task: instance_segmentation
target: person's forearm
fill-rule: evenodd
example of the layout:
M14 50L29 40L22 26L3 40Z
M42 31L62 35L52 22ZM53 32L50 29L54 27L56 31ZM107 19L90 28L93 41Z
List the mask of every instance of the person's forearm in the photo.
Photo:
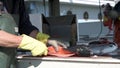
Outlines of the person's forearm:
M19 36L5 32L5 31L0 30L0 46L7 47L18 47L22 40L22 38L23 37Z
M28 35L34 38L36 38L37 35L39 31L38 30L34 30Z

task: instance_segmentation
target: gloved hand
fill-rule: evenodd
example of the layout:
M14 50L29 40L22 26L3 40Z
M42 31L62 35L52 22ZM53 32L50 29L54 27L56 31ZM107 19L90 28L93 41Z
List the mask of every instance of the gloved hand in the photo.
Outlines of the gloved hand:
M50 36L46 34L38 32L36 38L38 40L44 43L47 43L47 41Z
M38 56L47 55L48 51L46 45L44 43L32 38L33 37L26 36L28 35L23 34L23 36L22 34L23 38L18 48L20 48L26 50L31 50L32 55L34 56Z
M56 40L50 40L48 39L50 36L46 34L42 33L39 32L36 37L36 39L40 41L45 43L46 44L54 46L55 50L58 51L58 46L60 45L64 47L62 48L66 48L68 47L64 44Z
M47 43L49 45L55 46L54 47L57 52L59 48L58 46L62 46L63 48L67 48L67 46L63 43L59 42L61 41L53 40L48 40Z

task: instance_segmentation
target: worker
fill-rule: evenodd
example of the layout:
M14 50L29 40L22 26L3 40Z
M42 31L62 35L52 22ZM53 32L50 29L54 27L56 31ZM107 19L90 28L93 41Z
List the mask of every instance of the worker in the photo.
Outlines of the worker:
M110 4L107 4L105 7L106 8L104 11L105 12L107 11L107 13L104 13L104 21L103 21L105 26L108 26L110 30L113 30L114 29L114 41L113 42L117 43L118 47L120 48L120 1L117 2L114 7L111 7L111 5ZM110 10L108 10L110 8ZM112 25L114 26L112 27ZM114 27L114 28L113 28Z
M116 19L114 19L114 43L115 41L118 45L119 48L120 46L120 0L114 7L113 9L116 13Z
M65 45L64 44L60 42L55 40L51 40L49 39L49 35L41 33L39 31L36 27L32 25L29 19L29 17L25 9L24 0L1 0L0 5L0 61L1 61L0 63L0 67L3 68L17 68L14 66L16 66L15 62L16 48L18 48L26 50L30 50L33 56L40 56L47 55L47 48L46 44L53 45L56 49L57 51L57 46L60 45L64 46L65 48ZM17 23L18 27L19 27L19 34L21 35L15 35L16 33L14 29L14 25L15 27ZM16 20L16 18L18 19L20 20ZM18 14L18 18L17 16Z

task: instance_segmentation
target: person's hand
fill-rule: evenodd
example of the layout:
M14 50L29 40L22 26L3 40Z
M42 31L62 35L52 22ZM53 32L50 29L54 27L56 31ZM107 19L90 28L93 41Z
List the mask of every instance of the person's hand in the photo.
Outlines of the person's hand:
M60 43L62 42L56 40L52 40L48 39L50 36L46 34L38 32L37 37L36 35L36 39L46 44L47 45L55 46L54 47L57 52L58 50L58 46L62 46L63 48L67 48L67 47L64 43Z
M46 34L38 32L36 38L38 40L44 43L47 43L47 41L50 36Z
M24 34L22 36L23 38L18 48L20 48L26 50L30 50L33 56L38 56L47 55L48 52L47 47L44 43L37 40Z
M59 41L55 40L48 40L47 43L48 45L52 45L55 49L57 52L58 50L58 46L62 46L63 48L67 48L67 46L63 43Z

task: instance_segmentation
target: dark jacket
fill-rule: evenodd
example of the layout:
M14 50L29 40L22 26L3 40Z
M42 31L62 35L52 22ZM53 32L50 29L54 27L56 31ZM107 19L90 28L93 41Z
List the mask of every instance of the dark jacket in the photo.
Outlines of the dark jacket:
M120 12L120 0L114 7L113 9L117 11L119 14Z
M19 33L21 34L25 34L29 35L31 31L35 30L39 30L34 26L32 25L30 21L29 16L26 10L24 0L2 0L4 5L9 13L15 15L15 14L18 15L18 23Z

